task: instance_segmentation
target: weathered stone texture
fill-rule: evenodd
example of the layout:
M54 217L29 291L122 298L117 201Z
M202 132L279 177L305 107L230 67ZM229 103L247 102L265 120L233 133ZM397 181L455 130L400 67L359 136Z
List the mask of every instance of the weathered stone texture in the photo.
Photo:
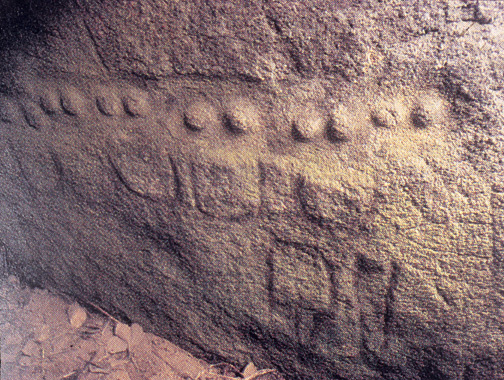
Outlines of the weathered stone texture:
M3 35L0 107L0 259L4 256L10 269L32 284L60 289L94 303L123 319L139 322L202 356L277 367L293 379L504 379L503 350L504 211L502 57L504 3L467 1L192 1L108 1L78 0L56 5L51 12L25 13L32 23L11 25Z

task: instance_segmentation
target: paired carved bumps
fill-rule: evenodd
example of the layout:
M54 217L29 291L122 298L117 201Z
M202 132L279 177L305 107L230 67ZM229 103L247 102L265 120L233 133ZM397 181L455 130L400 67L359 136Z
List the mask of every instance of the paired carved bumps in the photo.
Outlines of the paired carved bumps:
M97 91L93 102L74 86L67 85L57 89L40 86L34 93L24 97L18 102L11 98L4 96L0 96L0 120L7 122L17 122L23 118L29 126L38 129L52 125L51 117L59 113L74 117L87 117L92 113L91 104L101 114L105 116L118 116L123 114L133 117L146 116L150 111L147 93L141 90L129 88L121 97L105 88Z

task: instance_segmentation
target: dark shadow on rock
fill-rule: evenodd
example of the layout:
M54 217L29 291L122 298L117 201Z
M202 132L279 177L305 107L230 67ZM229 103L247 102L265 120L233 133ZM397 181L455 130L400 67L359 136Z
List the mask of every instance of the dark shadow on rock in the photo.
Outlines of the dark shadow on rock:
M47 25L49 20L53 20L72 2L68 0L55 0L50 2L43 0L0 0L0 53L15 45L22 43L42 35L48 32Z

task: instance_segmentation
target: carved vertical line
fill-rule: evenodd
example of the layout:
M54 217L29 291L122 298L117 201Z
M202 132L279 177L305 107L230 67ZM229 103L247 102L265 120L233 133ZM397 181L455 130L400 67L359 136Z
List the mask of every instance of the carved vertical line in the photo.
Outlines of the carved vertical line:
M259 210L258 214L263 214L265 211L265 196L266 178L267 174L266 173L266 169L264 163L260 161L257 162L259 173L259 193L260 199Z
M179 202L190 208L194 208L195 204L193 183L191 169L188 174L187 166L185 163L178 161L176 162L170 155L170 161L174 177L175 191L176 197Z
M400 270L399 266L397 262L392 262L391 268L391 272L386 294L385 301L384 326L384 332L385 338L392 331L393 323L394 323L395 293L399 283L399 276Z
M275 309L274 308L275 303L274 294L274 259L273 255L274 255L273 249L269 249L266 258L266 265L268 269L266 274L267 278L266 279L266 283L268 295L268 301L270 309L271 310Z

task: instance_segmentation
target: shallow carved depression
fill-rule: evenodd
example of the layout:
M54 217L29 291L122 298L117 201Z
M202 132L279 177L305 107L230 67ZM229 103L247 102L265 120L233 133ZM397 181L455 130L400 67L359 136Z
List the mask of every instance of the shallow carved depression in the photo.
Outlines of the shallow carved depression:
M0 92L0 204L1 218L0 243L6 247L9 266L32 284L61 289L99 306L125 321L138 322L206 358L276 367L292 379L458 379L499 378L503 369L492 363L501 358L504 337L500 317L504 200L498 167L486 170L477 159L493 161L488 152L498 146L490 127L476 131L470 125L488 121L463 88L446 79L444 66L421 77L366 76L386 55L364 47L348 29L358 24L332 9L310 29L277 3L261 7L265 31L256 44L271 40L283 47L263 55L256 66L249 65L249 49L240 50L242 74L218 73L219 64L233 66L243 39L236 38L219 60L193 63L181 40L172 36L173 52L159 48L155 55L146 47L158 42L157 17L145 22L156 41L145 41L144 29L138 29L137 40L107 39L107 30L117 28L89 7L98 31L88 27L89 58L98 62L80 73L48 70L42 75L23 67ZM223 23L218 33L210 27L201 36L218 39L230 26ZM156 10L150 8L137 14L165 15L167 4ZM335 44L323 45L312 42L329 33ZM322 59L311 62L305 50ZM275 68L267 60L278 53ZM298 31L307 29L312 33L307 39ZM317 29L320 23L337 29ZM166 55L175 61L168 69ZM338 3L343 10L351 1Z

